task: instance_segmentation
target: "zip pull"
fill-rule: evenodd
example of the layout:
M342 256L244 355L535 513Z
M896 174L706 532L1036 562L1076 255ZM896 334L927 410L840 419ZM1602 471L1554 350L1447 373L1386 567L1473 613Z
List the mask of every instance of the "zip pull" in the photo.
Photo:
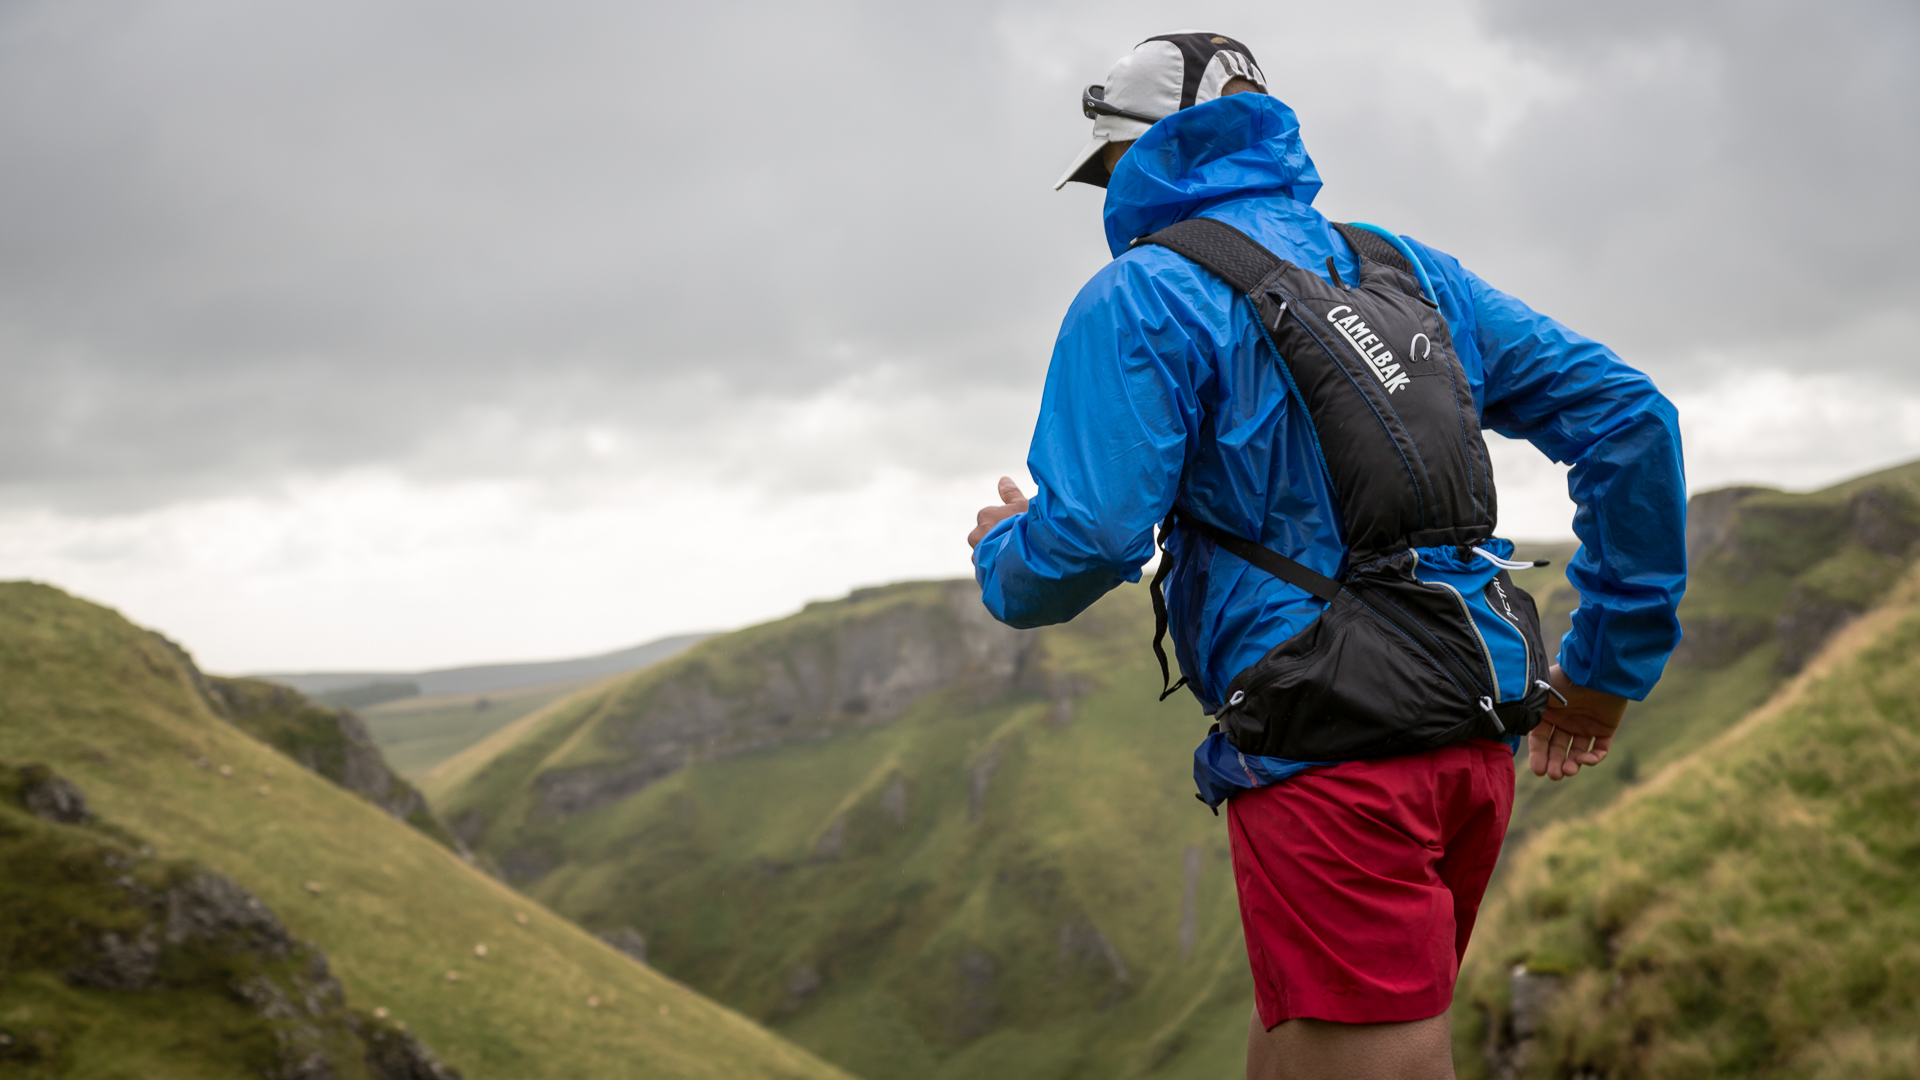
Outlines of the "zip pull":
M1493 699L1484 696L1479 699L1480 708L1486 711L1499 733L1505 734L1506 730L1495 710Z
M1568 707L1570 703L1566 697L1551 684L1545 680L1535 679L1535 685L1545 690L1556 699L1557 699L1562 707Z
M1268 300L1278 304L1273 317L1267 328L1270 332L1279 332L1289 308L1288 303L1281 294L1276 291L1270 290L1265 294Z
M1333 256L1328 256L1326 260L1326 265L1331 281L1336 287L1344 289L1349 288L1345 284L1337 269Z
M1477 555L1485 559L1499 568L1510 571L1517 571L1550 565L1550 561L1546 560L1523 561L1504 559L1493 554L1484 547L1475 546L1470 549Z

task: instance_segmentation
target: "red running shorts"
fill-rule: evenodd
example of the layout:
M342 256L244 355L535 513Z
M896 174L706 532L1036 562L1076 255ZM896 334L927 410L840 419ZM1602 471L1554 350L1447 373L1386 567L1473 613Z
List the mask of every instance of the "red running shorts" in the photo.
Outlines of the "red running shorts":
M1505 743L1476 740L1417 755L1333 765L1236 796L1228 804L1229 830L1245 938L1263 1026L1303 1017L1346 1023L1405 1022L1433 1017L1450 1007L1459 966L1509 821L1516 779L1512 751Z

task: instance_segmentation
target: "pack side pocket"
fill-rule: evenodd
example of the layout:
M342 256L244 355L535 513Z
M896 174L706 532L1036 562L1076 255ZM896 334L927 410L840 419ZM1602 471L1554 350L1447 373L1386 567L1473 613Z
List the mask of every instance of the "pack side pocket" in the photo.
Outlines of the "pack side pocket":
M1462 598L1485 646L1489 662L1494 671L1499 691L1495 696L1496 702L1518 701L1532 691L1536 658L1539 652L1538 634L1526 630L1513 595L1514 587L1507 582L1502 593L1501 571L1482 589L1463 593Z
M1229 703L1217 717L1233 745L1243 753L1301 761L1357 760L1418 751L1454 741L1477 719L1468 694L1425 647L1362 599L1368 590L1347 588L1304 630L1273 648L1262 660L1238 675L1228 687Z

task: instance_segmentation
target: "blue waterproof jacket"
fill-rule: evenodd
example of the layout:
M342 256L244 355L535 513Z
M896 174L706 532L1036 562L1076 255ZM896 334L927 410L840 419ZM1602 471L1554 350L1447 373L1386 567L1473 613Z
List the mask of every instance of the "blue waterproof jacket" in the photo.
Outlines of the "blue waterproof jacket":
M1055 346L1027 466L1039 487L1027 511L1001 522L977 546L974 563L986 606L1002 622L1026 628L1069 620L1122 581L1136 581L1154 550L1154 528L1176 503L1331 577L1344 570L1337 505L1301 402L1293 396L1248 302L1210 272L1160 246L1128 247L1134 239L1200 214L1230 224L1297 266L1321 271L1330 256L1345 281L1357 280L1356 254L1310 204L1321 186L1292 111L1274 97L1247 92L1186 109L1155 124L1122 159L1108 188L1103 221L1114 258L1073 300ZM1685 484L1676 411L1647 378L1606 349L1494 288L1439 251L1403 236L1427 278L1472 387L1483 427L1531 443L1570 469L1579 550L1566 571L1582 597L1558 660L1574 683L1638 700L1651 691L1680 635L1676 612L1685 584ZM1168 540L1170 633L1182 671L1209 715L1217 710L1230 679L1317 617L1323 604L1191 533L1176 529ZM1197 772L1229 749L1216 734L1202 747ZM1255 772L1262 783L1296 771L1273 761Z

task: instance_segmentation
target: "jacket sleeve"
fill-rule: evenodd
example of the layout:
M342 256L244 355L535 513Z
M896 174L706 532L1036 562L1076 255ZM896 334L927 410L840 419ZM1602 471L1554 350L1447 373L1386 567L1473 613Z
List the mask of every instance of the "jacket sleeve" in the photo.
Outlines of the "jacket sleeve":
M1626 364L1608 348L1574 332L1478 278L1449 257L1435 258L1461 295L1485 369L1481 423L1503 435L1529 441L1553 460L1570 465L1569 493L1577 507L1572 527L1581 544L1566 573L1582 598L1561 645L1560 664L1575 684L1640 700L1650 692L1682 634L1676 612L1686 584L1685 518L1686 488L1677 411L1645 375Z
M1038 486L1027 511L999 523L976 548L973 562L985 605L999 621L1024 628L1068 621L1122 581L1136 581L1153 552L1153 528L1171 508L1200 416L1192 381L1204 363L1187 328L1196 317L1183 294L1194 285L1191 272L1154 273L1148 269L1173 258L1157 250L1133 252L1109 264L1084 287L1067 314L1053 352L1027 467Z

